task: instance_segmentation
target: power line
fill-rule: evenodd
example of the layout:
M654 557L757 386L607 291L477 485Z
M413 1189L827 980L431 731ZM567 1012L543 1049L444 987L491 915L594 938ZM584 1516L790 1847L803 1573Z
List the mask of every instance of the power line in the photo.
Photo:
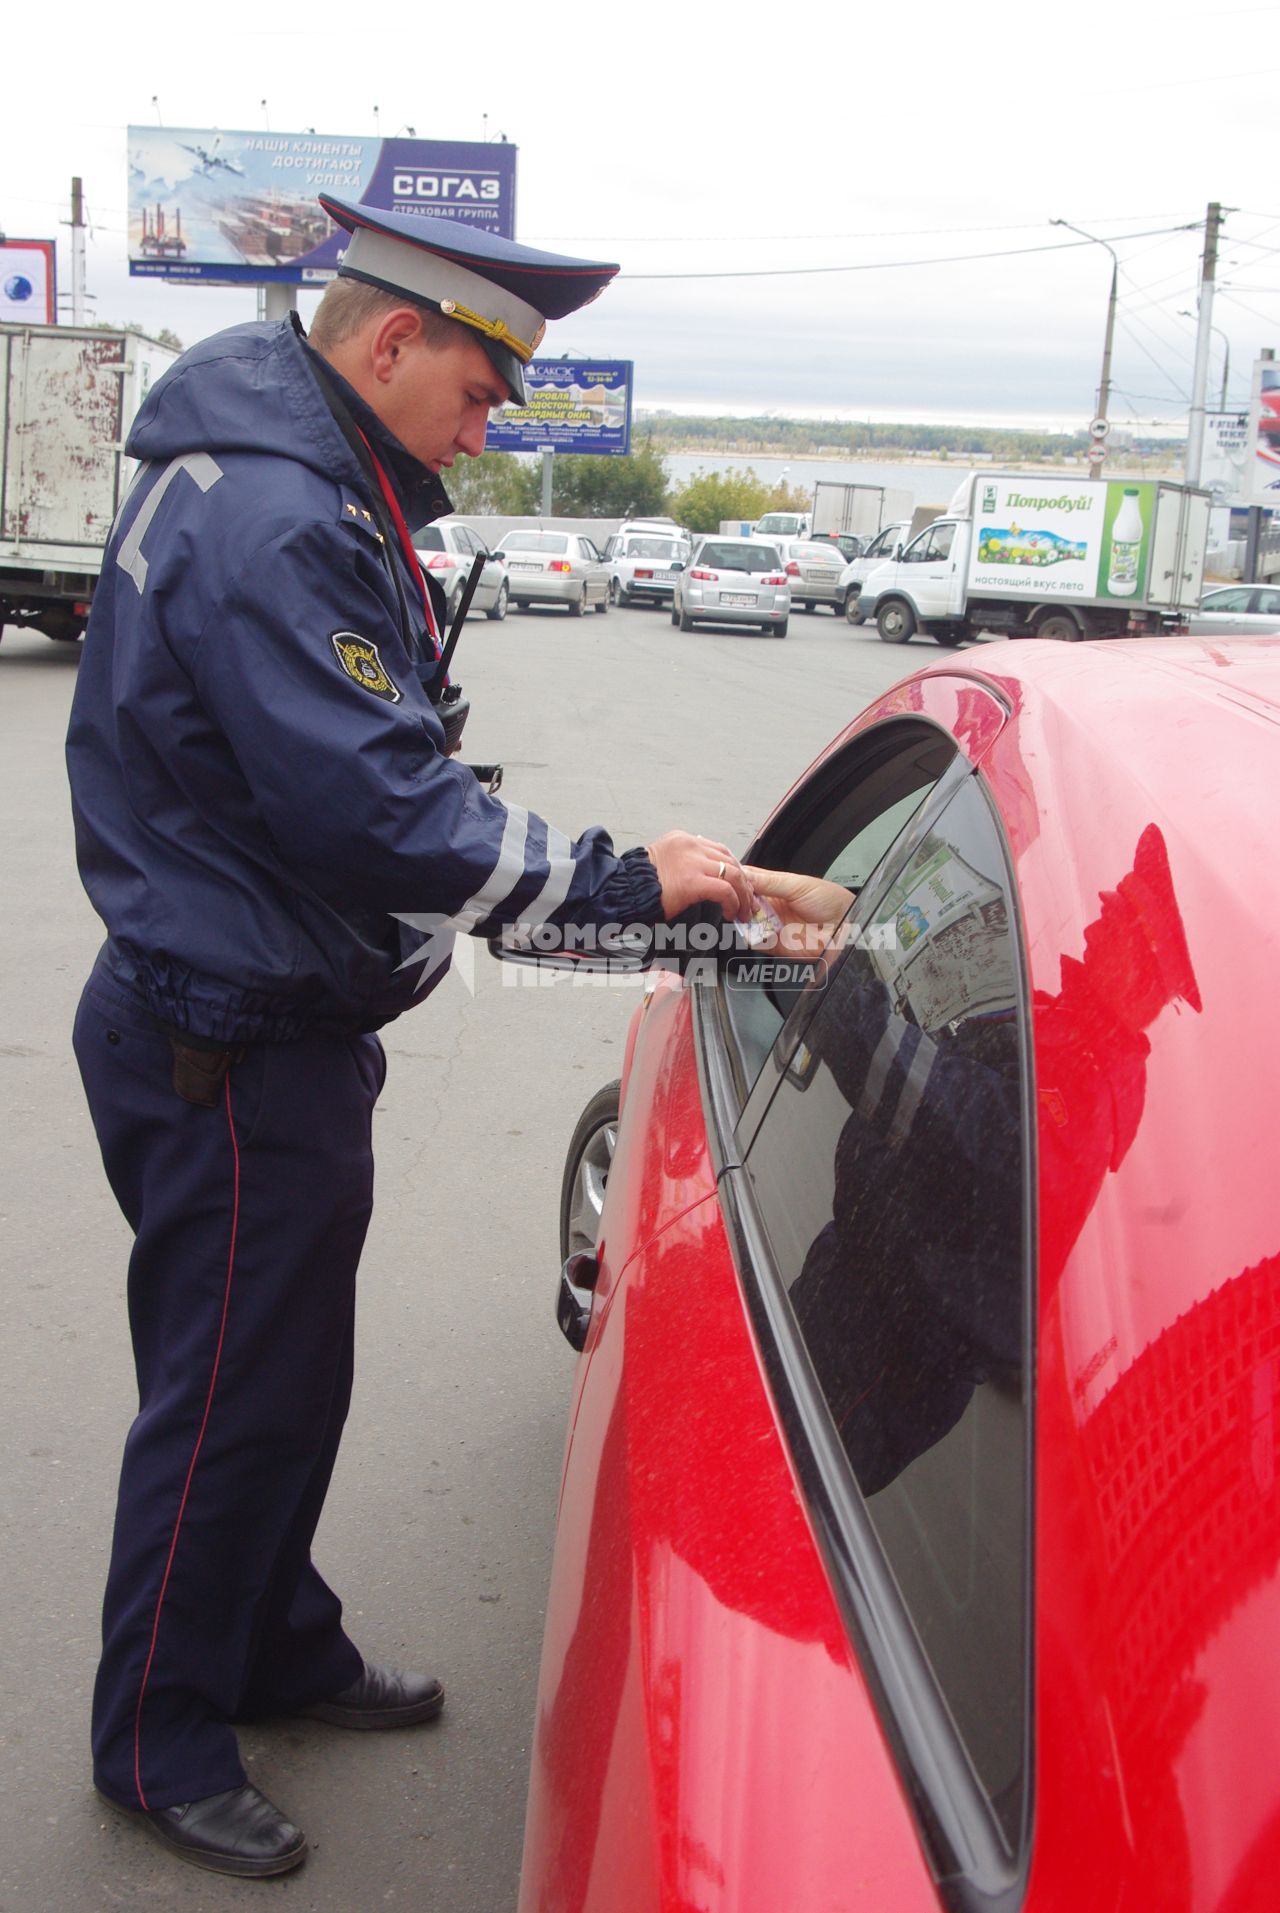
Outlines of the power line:
M624 272L618 277L631 281L678 281L816 276L933 266L1026 256L1062 250L1077 249L1097 242L1090 240L1047 243L1035 246L903 260L874 261L840 265L787 268L763 268L681 273L642 273ZM1117 236L1122 244L1125 239L1149 237L1149 232ZM1195 230L1196 221L1167 231Z

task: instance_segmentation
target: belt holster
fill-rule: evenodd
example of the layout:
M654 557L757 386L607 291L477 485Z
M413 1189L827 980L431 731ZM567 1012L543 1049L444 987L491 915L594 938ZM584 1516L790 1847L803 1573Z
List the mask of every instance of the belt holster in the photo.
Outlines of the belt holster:
M181 1099L193 1105L210 1108L217 1106L224 1081L231 1066L241 1060L244 1054L243 1048L227 1049L200 1049L183 1044L171 1035L170 1042L174 1058L172 1080L174 1090Z

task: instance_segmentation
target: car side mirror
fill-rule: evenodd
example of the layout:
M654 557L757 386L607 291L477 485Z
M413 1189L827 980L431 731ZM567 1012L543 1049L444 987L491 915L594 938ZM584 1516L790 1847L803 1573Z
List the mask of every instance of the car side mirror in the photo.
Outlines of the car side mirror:
M904 556L904 548L900 543L894 546L894 561L899 562L903 560Z

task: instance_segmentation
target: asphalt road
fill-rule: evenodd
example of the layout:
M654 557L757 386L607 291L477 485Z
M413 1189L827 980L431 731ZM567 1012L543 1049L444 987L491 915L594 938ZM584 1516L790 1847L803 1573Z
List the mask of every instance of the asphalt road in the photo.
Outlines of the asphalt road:
M366 1652L439 1672L450 1698L438 1725L398 1735L352 1736L312 1723L286 1723L242 1736L252 1778L308 1831L313 1846L305 1868L272 1885L231 1882L182 1867L103 1811L89 1787L87 1720L119 1448L135 1404L123 1298L129 1235L105 1184L69 1043L74 1007L101 935L75 874L61 746L78 662L74 649L10 630L0 646L1 944L6 985L0 1002L0 1238L10 1313L3 1345L4 1779L0 1809L0 1910L71 1913L129 1905L199 1913L283 1897L291 1907L333 1913L410 1905L419 1913L501 1913L514 1905L544 1599L572 1360L551 1319L561 1156L580 1106L619 1069L635 984L591 985L494 964L480 945L424 1006L384 1031L391 1068L376 1118L378 1204L363 1266L356 1398L316 1551ZM467 755L506 764L505 792L573 833L603 821L623 848L679 824L744 848L758 822L831 735L879 689L941 653L924 640L898 650L824 612L794 614L784 643L751 633L674 631L665 612L635 609L572 620L557 610L468 625L455 667L473 701Z

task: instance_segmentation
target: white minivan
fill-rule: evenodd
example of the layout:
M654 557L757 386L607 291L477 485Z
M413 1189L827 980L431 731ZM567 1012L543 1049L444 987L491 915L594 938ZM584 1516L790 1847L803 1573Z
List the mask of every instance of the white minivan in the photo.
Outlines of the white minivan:
M885 525L860 555L846 565L839 581L839 590L846 617L851 624L861 624L867 614L867 607L861 603L863 585L871 572L881 565L893 559L898 546L906 542L910 533L910 522L900 521Z

